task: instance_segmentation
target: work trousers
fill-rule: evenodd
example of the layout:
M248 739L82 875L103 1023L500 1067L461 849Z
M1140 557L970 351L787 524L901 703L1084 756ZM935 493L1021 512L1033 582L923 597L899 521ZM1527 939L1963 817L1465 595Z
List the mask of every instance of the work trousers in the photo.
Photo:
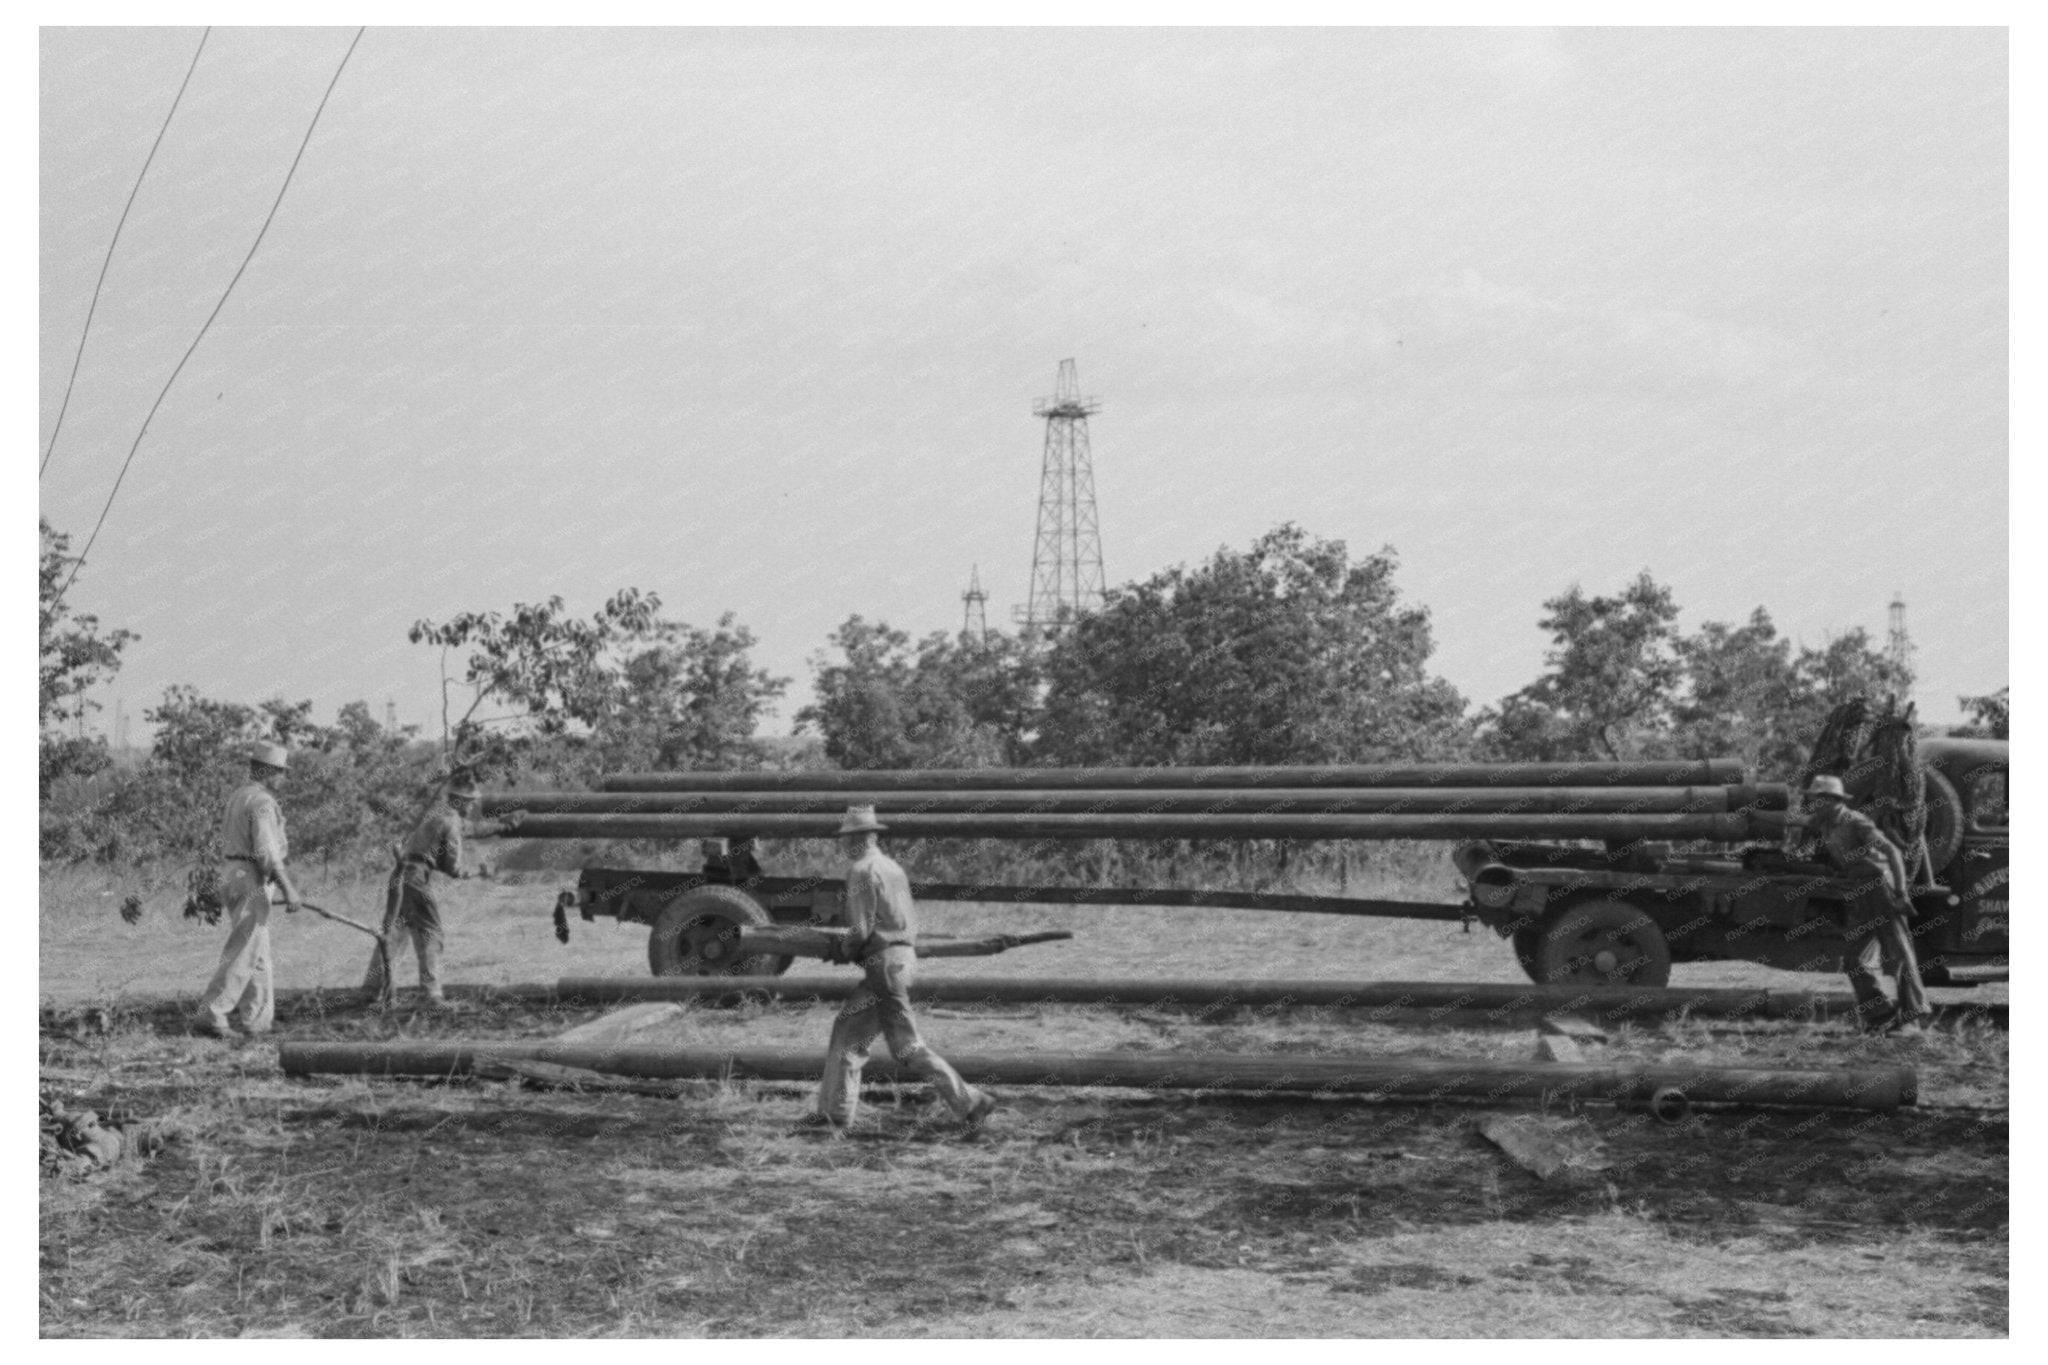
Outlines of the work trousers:
M861 1074L876 1038L885 1038L898 1065L927 1079L953 1112L965 1118L981 1094L963 1081L955 1070L923 1042L907 994L915 973L915 949L893 945L863 960L863 982L844 1003L833 1026L817 1102L817 1112L841 1126L851 1125L858 1109Z
M220 892L232 926L217 969L201 1000L199 1020L223 1032L228 1029L231 1015L237 1016L243 1028L253 1035L268 1032L275 1016L271 946L267 927L271 906L263 873L247 862L229 861L220 877Z
M428 889L413 877L396 872L387 888L387 913L383 922L382 951L373 947L363 986L365 993L383 994L386 962L390 962L395 986L396 963L403 955L407 939L411 941L418 964L420 989L428 998L438 1000L444 997L437 970L444 942L438 904Z
M1844 972L1857 999L1858 1015L1867 1023L1874 1023L1894 1012L1902 1018L1925 1019L1932 1013L1921 979L1906 909L1900 905L1885 881L1865 884L1848 902ZM1896 983L1897 1005L1886 998L1879 972L1889 973Z

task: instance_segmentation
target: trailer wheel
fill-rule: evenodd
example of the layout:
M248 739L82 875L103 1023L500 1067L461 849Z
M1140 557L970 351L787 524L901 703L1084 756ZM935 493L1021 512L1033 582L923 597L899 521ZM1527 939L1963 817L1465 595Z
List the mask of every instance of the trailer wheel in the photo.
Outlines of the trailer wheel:
M731 886L703 885L675 898L658 914L650 933L648 955L651 972L656 976L777 975L790 965L790 957L762 954L738 955L738 929L769 926L772 917L751 897Z
M1534 979L1541 984L1660 986L1668 985L1672 960L1668 941L1650 916L1624 901L1587 901L1567 907L1537 933Z

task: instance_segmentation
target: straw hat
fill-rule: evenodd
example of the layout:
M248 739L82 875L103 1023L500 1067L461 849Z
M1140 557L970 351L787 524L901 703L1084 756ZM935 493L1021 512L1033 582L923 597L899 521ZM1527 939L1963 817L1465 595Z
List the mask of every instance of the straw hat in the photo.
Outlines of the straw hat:
M274 742L258 741L250 744L246 755L249 762L261 764L281 772L287 770L287 749L282 745Z
M842 835L865 832L881 832L888 828L877 820L875 809L872 805L849 806L837 834Z
M1841 780L1837 776L1822 775L1814 777L1805 791L1806 799L1829 798L1845 802L1848 798Z

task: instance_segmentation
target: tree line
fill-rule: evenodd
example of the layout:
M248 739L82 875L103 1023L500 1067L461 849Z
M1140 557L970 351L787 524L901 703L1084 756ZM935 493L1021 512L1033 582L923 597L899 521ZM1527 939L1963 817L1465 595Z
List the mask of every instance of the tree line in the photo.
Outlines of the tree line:
M1610 596L1573 587L1541 604L1549 644L1540 676L1494 704L1476 706L1429 669L1435 643L1428 609L1402 598L1391 548L1354 559L1345 545L1284 524L1250 544L1110 590L1105 605L1035 644L1010 633L911 635L855 614L810 658L813 700L796 713L797 744L760 736L759 724L792 683L754 664L755 636L729 612L707 629L664 616L659 596L626 588L585 618L567 612L561 599L414 623L410 640L460 658L470 700L437 740L379 724L362 701L318 724L307 702L226 703L179 685L146 713L156 739L140 764L117 766L103 739L77 730L135 635L71 613L55 594L72 560L67 537L42 524L39 790L43 857L62 860L191 858L207 851L219 794L239 777L239 745L272 737L294 749L293 847L314 858L350 858L383 847L437 776L459 762L498 784L584 786L603 771L774 766L899 767L1202 765L1740 757L1768 780L1794 776L1828 711L1843 699L1905 693L1913 681L1860 627L1808 648L1781 636L1766 610L1681 632L1673 594L1645 572ZM1958 732L2006 737L2009 694L1963 699L1972 721Z

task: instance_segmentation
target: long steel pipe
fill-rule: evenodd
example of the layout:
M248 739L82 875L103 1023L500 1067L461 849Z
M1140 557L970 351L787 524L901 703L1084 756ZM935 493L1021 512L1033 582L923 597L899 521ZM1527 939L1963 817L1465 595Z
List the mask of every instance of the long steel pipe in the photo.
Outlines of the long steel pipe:
M1641 1105L1668 1091L1702 1103L1888 1110L1916 1102L1918 1081L1912 1068L1899 1066L1833 1070L1756 1069L1616 1063L1593 1064L1509 1063L1477 1059L1248 1054L1036 1053L951 1053L955 1068L978 1083L1019 1086L1075 1086L1328 1095L1427 1103L1448 1100L1555 1102L1563 1099ZM287 1043L280 1046L280 1068L292 1075L331 1073L444 1078L465 1075L499 1062L528 1061L646 1079L749 1079L810 1082L820 1066L816 1050L723 1050L615 1044L331 1043ZM866 1078L876 1083L909 1083L922 1079L879 1057L867 1067Z
M1745 815L1497 814L1437 815L1166 815L1130 814L982 815L901 813L883 820L891 834L901 837L991 839L1168 839L1455 840L1480 838L1737 841L1750 836L1750 820ZM518 838L655 840L730 837L830 838L836 834L842 814L726 814L676 815L529 815L508 832Z
M967 790L1134 789L1531 787L1736 785L1745 781L1742 763L1734 759L1613 763L1560 763L1102 768L1005 768L967 769L629 772L606 775L599 784L604 791L729 791L853 792Z
M1850 1012L1855 1002L1849 994L1783 990L1428 982L1195 978L1142 980L1060 977L920 976L913 990L917 999L952 1004L1003 1005L1059 1004L1251 1009L1334 1008L1405 1014L1421 1011L1516 1018L1565 1013L1611 1022L1684 1016L1721 1019L1812 1019ZM789 1002L843 1000L861 981L849 971L841 975L765 976L566 977L555 983L558 999L588 1003L652 1001L715 1001L766 997Z
M1774 784L1755 787L1396 788L1347 791L1316 789L938 791L762 792L639 792L501 791L483 795L482 814L501 815L518 809L537 814L750 814L841 813L849 805L873 805L880 814L1163 814L1230 815L1497 813L1715 814L1744 809L1785 809L1790 789Z

